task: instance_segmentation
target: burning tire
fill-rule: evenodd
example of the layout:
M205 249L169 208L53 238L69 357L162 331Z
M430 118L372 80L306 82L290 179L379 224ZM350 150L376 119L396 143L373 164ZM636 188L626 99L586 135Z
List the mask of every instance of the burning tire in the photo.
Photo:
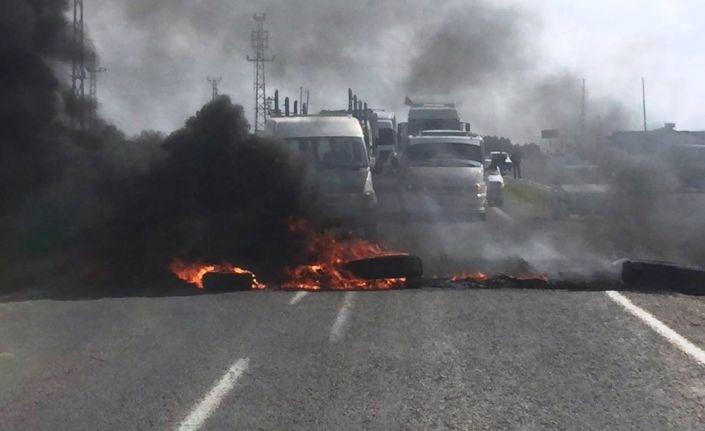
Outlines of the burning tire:
M209 272L204 275L202 280L204 291L215 292L247 291L252 289L254 284L254 280L251 274L240 274L229 272Z
M389 255L373 257L350 261L344 264L344 269L359 278L369 280L403 278L409 279L420 278L423 274L422 260L417 256L399 254L401 255Z
M652 288L662 288L688 294L697 295L705 295L705 269L697 267L674 264L665 262L653 261L625 261L622 265L622 281L628 285Z

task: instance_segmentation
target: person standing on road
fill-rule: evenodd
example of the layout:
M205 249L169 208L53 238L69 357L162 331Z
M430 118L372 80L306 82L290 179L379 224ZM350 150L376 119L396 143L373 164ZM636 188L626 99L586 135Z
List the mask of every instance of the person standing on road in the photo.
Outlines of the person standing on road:
M512 152L511 157L512 164L513 174L514 179L521 178L521 153L520 149L517 148Z

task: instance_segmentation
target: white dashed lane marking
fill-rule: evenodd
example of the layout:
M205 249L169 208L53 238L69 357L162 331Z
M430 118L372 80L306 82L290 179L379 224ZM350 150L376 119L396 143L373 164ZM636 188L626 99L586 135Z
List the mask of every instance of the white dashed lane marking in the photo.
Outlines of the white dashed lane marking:
M289 305L295 305L299 302L306 296L310 293L306 291L299 291L293 296L289 302Z
M233 388L242 374L247 370L249 363L249 358L244 358L237 361L231 366L225 374L215 385L207 395L197 404L193 408L187 417L178 426L178 431L194 431L200 429L217 408L222 401Z
M343 335L344 328L348 319L351 307L353 303L354 293L352 292L346 292L344 298L343 303L339 310L335 320L331 328L329 337L329 341L332 343L339 341Z

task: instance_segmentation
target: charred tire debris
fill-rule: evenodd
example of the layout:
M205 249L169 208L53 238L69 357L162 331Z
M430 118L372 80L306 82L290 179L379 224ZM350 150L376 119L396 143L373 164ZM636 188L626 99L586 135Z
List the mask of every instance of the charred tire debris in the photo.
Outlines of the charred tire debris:
M470 278L456 280L440 277L423 278L423 263L421 257L405 254L393 254L354 260L344 263L341 267L356 277L367 280L403 278L407 281L390 289L417 289L421 288L436 289L524 289L532 290L599 291L618 290L640 292L672 292L698 296L705 295L705 268L648 260L625 260L617 262L622 265L620 278L609 278L586 281L582 280L554 280L538 276L532 277L497 274L485 279L474 279ZM251 275L220 272L209 272L203 276L203 293L252 291L253 279ZM339 290L324 288L320 290Z
M251 290L254 284L254 280L251 274L239 274L228 272L208 272L203 277L203 290L209 292L221 292L244 291Z
M399 254L397 255L386 255L350 261L344 264L343 268L355 276L367 280L398 278L417 279L423 276L423 267L421 258L413 255Z
M705 295L705 268L693 266L683 265L660 261L648 260L627 260L622 262L622 270L621 277L623 281L628 287L655 290L667 290L690 295L696 295L700 296Z

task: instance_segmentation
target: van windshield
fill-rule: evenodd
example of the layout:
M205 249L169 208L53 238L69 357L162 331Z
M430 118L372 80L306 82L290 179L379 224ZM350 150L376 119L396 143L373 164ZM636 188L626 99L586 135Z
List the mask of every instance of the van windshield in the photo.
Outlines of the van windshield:
M428 142L409 146L407 158L413 163L417 165L432 166L448 166L452 165L465 166L481 166L482 156L482 151L481 146L464 143L440 142Z
M312 163L318 168L322 169L332 167L355 168L367 168L369 164L364 142L360 137L299 137L297 138L289 138L284 141L289 150L297 153L306 160Z

